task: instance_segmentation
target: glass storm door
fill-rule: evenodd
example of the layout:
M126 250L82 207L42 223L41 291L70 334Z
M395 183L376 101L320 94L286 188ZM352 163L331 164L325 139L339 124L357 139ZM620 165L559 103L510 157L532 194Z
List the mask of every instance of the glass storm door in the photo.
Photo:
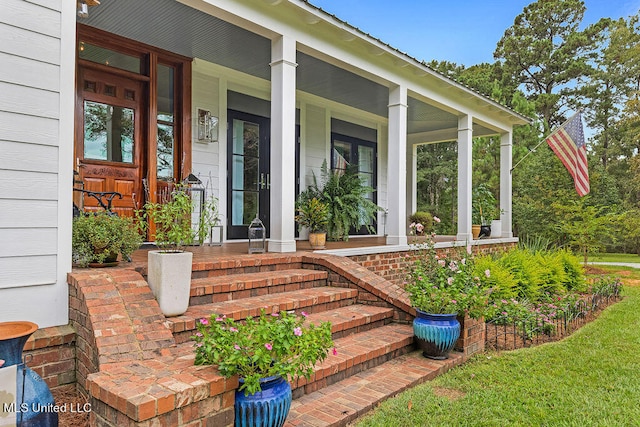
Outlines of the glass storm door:
M267 237L269 233L270 174L269 163L269 152L270 148L269 139L270 131L268 118L253 115L235 111L229 109L228 116L228 207L227 216L229 220L228 225L228 239L246 239L248 235L248 228L251 222L257 215L266 227Z

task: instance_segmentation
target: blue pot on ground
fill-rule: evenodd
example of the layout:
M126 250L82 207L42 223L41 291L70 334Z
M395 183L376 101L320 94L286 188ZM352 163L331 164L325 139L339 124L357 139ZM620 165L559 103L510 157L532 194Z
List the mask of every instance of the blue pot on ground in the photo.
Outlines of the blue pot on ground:
M55 402L49 388L42 378L25 365L22 360L23 349L27 339L39 328L35 323L24 321L0 322L0 358L5 361L2 369L16 365L15 426L20 427L58 427L58 414L54 410Z
M461 328L456 314L432 314L416 309L417 315L413 322L413 328L417 343L424 356L432 359L441 360L448 358L448 354L453 348L460 335Z
M245 396L244 391L236 391L235 396L235 427L279 427L283 426L290 409L292 398L292 394L290 385L282 376L272 376L260 380L262 390L253 394ZM244 381L240 379L240 385Z

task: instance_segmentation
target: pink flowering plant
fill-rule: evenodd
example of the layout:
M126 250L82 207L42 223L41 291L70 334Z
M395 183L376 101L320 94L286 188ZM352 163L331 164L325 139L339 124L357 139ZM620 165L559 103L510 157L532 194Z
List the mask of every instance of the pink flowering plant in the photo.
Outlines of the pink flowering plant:
M432 240L421 244L419 248L419 258L412 266L408 275L405 287L413 307L425 312L433 314L449 314L468 315L474 318L483 316L488 300L488 291L483 288L480 279L474 272L474 260L470 246L449 256L439 256L434 249Z
M209 319L203 318L197 321L197 332L193 337L195 344L195 365L209 364L217 365L220 373L227 378L236 375L242 380L239 390L244 390L246 395L261 391L260 379L277 375L294 380L300 377L309 378L316 363L325 359L333 345L330 322L324 322L319 325L304 321L307 315L302 311L300 317L293 312L283 311L277 313L268 313L263 309L258 317L248 317L241 322L224 316L212 315Z

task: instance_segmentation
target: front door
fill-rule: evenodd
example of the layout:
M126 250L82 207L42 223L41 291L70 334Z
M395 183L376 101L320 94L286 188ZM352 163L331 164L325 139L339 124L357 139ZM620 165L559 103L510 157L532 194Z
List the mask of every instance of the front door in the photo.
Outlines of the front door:
M270 130L268 118L235 111L229 109L228 114L229 125L228 130L228 201L227 215L229 219L228 228L228 239L246 239L248 235L248 226L257 215L266 227L267 237L269 233L270 173L269 157L270 145Z
M142 119L143 91L142 82L89 68L80 68L78 78L79 103L78 108L80 119L77 131L75 150L76 164L84 189L97 192L117 192L122 194L122 199L114 198L113 203L113 210L121 216L133 217L135 196L141 201L142 148L143 144ZM84 211L101 210L96 199L84 197Z

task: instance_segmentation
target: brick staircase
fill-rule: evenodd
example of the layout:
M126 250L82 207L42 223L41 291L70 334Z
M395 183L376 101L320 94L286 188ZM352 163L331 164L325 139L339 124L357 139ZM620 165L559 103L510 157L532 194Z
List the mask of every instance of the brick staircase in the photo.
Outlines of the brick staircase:
M308 253L292 255L238 256L194 263L189 310L179 317L163 318L143 278L144 268L116 273L92 270L71 273L69 281L75 301L71 303L79 336L86 335L87 351L95 344L95 354L88 355L85 369L86 385L93 405L92 424L103 426L190 425L233 425L233 395L238 379L223 379L213 367L193 366L193 348L190 340L197 320L215 313L236 319L258 314L263 307L272 312L283 310L307 311L310 322L331 321L337 355L331 355L318 365L309 381L303 378L292 384L294 400L286 426L344 426L375 406L379 402L407 388L429 379L463 361L464 355L458 352L445 361L433 361L424 358L415 350L411 325L411 308L402 289L346 258ZM118 329L111 342L102 340L106 333ZM105 300L104 294L113 296L115 291L120 295L119 301Z

